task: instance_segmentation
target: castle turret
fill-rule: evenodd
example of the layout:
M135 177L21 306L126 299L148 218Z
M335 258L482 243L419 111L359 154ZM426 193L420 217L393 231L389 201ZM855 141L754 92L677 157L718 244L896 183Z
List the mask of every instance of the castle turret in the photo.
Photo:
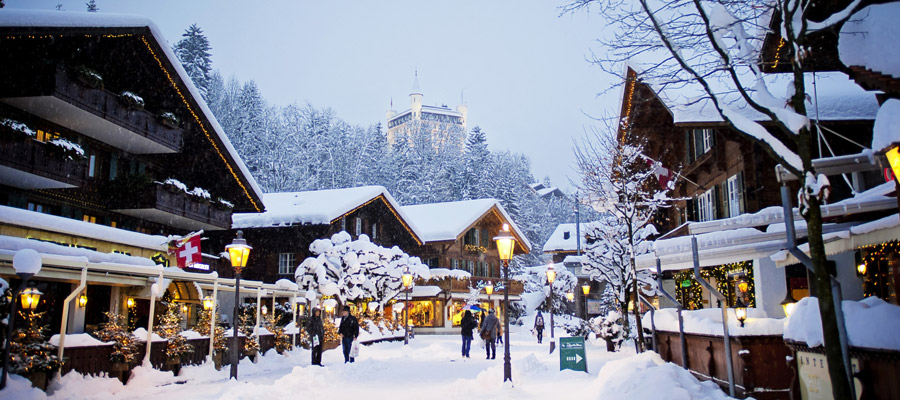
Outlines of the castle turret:
M420 116L421 114L423 95L421 91L416 71L412 90L410 94L411 108L412 113L416 115L416 116Z

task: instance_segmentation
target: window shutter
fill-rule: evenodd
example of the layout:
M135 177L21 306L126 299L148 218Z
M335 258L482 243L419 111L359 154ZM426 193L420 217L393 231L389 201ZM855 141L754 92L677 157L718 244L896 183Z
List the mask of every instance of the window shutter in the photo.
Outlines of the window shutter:
M741 170L736 177L735 182L737 197L736 201L737 201L739 212L742 213L746 212L746 209L744 195L744 182L743 173Z

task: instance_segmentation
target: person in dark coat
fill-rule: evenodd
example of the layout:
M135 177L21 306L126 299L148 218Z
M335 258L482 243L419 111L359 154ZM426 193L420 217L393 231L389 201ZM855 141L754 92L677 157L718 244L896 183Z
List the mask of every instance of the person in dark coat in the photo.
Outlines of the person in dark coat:
M542 343L542 337L545 324L544 319L541 312L539 310L535 319L534 328L537 335L538 344Z
M470 359L470 350L473 339L473 331L478 325L476 319L469 310L466 310L461 321L462 349L462 356Z
M354 340L359 336L359 326L358 319L350 313L351 309L349 306L344 306L342 313L342 319L337 332L342 336L342 346L345 363L349 362L352 363L356 360L350 356L351 351Z
M485 341L485 346L487 353L487 359L496 359L496 342L499 329L499 320L495 315L495 311L491 309L482 324L480 331L481 336Z
M307 322L306 327L310 342L310 347L312 351L312 357L311 364L321 366L321 362L324 340L324 326L320 316L321 310L317 308L313 310L312 315Z

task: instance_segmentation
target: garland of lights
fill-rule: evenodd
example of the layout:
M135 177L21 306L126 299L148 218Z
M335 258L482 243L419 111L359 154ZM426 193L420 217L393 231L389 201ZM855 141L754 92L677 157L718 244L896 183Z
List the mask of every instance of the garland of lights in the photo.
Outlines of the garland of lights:
M884 243L860 247L861 259L867 266L872 265L876 265L882 262L889 262L900 253L900 242L896 241L892 241ZM882 272L880 268L867 268L864 278L864 297L876 296L880 294L876 289L879 284L885 279L890 279L892 275L888 272Z
M755 285L751 261L732 263L701 269L701 277L706 280L714 279L717 290L726 296L729 306L734 306L737 302L734 286L735 279L729 279L729 271L741 270L749 285L748 287L749 303L746 307L755 307ZM703 289L699 282L695 280L692 270L686 270L675 273L674 278L676 285L676 299L682 302L683 307L690 310L703 309L702 301ZM689 286L682 286L682 282L690 282Z

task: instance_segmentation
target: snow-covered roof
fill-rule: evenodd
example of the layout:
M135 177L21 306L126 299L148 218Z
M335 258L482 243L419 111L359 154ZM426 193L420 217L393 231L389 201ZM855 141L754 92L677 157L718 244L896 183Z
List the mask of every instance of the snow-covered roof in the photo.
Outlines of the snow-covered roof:
M900 34L900 26L897 22L900 18L900 3L894 3L871 5L864 8L856 13L842 25L839 37L838 49L841 61L848 66L860 66L870 70L895 77L900 79L900 51L896 42Z
M161 31L150 19L139 16L108 13L32 10L3 10L0 14L0 27L12 28L16 27L37 28L95 28L99 29L120 28L148 28L154 41L156 42L166 58L174 67L175 71L193 99L200 106L200 111L208 122L214 133L220 141L245 180L256 198L262 198L262 191L233 146L222 128L195 86L179 60L173 53L171 44L166 40Z
M565 264L574 263L576 264L585 262L584 261L584 256L580 256L570 255L564 258L562 263Z
M900 143L900 100L892 98L884 102L878 112L873 129L872 149L876 151L885 150L895 144Z
M497 199L478 199L472 200L403 206L403 210L420 230L422 241L427 242L455 241L473 225L492 210L496 210L504 221L508 223L519 244L524 247L526 251L530 251L531 245L524 233L518 227Z
M545 188L537 190L537 193L540 197L544 197L551 194L556 193L560 196L564 195L563 194L561 190L557 187L547 187L549 188Z
M13 254L18 251L24 249L32 249L40 253L60 256L75 257L81 257L88 262L95 263L109 263L126 264L134 266L158 268L157 264L148 258L139 257L116 253L105 253L84 248L66 246L44 241L8 236L0 236L0 254Z
M327 224L381 196L385 199L388 205L395 210L400 217L402 223L408 226L418 239L423 238L416 224L405 212L405 207L401 207L385 188L381 186L363 186L359 187L299 192L267 193L262 196L266 211L262 213L236 213L232 215L232 227L236 229L287 226L298 224Z
M0 206L0 223L15 225L40 230L88 238L165 252L168 248L168 238L160 235L150 235L72 219L12 207Z
M577 251L576 234L576 227L574 223L559 224L543 246L543 252L554 252ZM588 230L589 223L580 223L580 230L582 237L582 249L585 249L586 241L584 238Z
M850 346L877 349L887 349L900 351L900 335L896 335L900 328L900 307L873 296L859 301L843 301L842 306L846 323L848 341ZM822 325L817 298L813 297L806 297L799 301L784 325L784 339L804 343L810 347L817 347L823 345Z
M878 102L873 92L867 92L842 72L817 72L805 74L805 86L809 92L807 99L807 108L810 118L825 121L874 120L878 109ZM707 94L699 84L692 82L662 86L651 84L660 99L672 113L674 124L719 123L724 122ZM724 98L724 102L741 115L758 122L768 121L766 116L752 109L734 92L730 89L734 85L710 79L709 83L715 93ZM786 73L765 74L764 78L770 92L776 95L788 92L794 74ZM750 87L754 97L756 96L750 77L746 76L745 87Z
M434 297L438 295L442 292L441 288L437 286L423 285L425 286L413 286L410 296L414 298L429 297Z

